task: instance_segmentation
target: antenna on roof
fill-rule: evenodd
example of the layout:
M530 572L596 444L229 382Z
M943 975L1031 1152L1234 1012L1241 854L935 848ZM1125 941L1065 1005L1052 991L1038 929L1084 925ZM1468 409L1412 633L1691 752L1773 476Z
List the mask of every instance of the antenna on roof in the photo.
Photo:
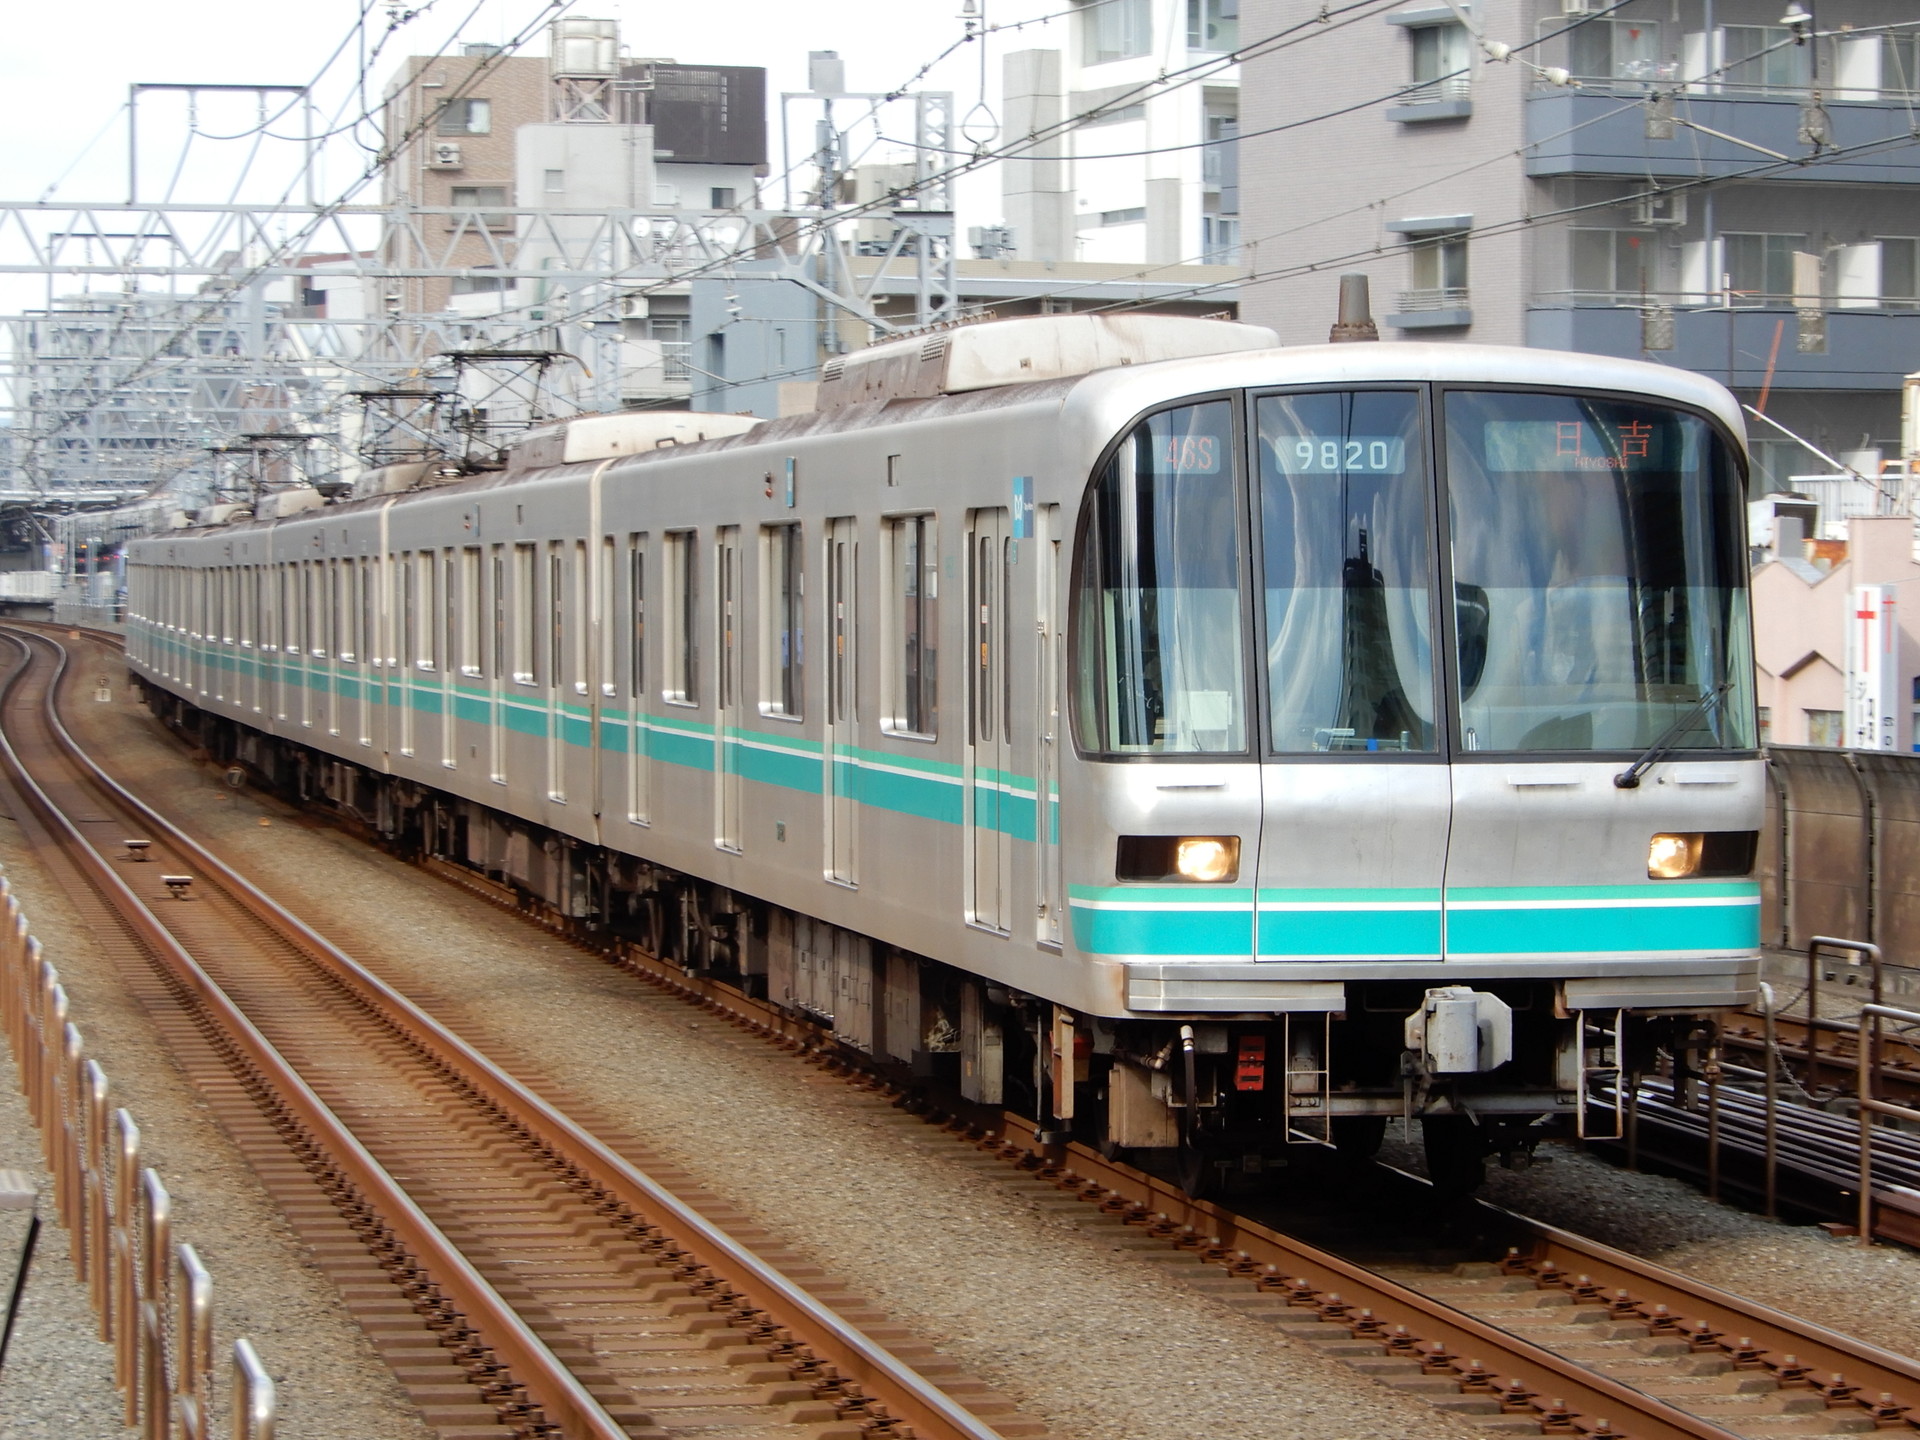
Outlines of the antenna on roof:
M1329 343L1344 343L1379 340L1379 332L1371 315L1369 280L1366 274L1350 273L1340 276L1338 316L1330 332Z

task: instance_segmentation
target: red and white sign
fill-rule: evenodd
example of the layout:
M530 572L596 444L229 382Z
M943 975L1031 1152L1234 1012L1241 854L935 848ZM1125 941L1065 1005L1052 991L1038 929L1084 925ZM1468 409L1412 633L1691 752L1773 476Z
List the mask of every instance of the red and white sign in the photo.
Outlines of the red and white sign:
M1850 748L1889 750L1898 749L1899 636L1896 585L1869 585L1854 588L1848 627L1846 712L1846 745Z

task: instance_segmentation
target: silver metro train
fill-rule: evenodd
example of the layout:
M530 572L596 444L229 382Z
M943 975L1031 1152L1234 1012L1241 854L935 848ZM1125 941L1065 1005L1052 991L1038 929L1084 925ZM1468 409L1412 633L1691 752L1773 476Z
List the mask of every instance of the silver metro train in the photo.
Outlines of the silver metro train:
M1422 1117L1435 1170L1469 1184L1485 1155L1613 1115L1588 1101L1664 1046L1681 1059L1757 986L1761 789L1748 612L1742 416L1726 390L1689 372L1590 356L1462 344L1277 346L1268 330L1182 317L1075 315L991 322L877 346L828 364L813 413L776 419L635 413L578 419L529 434L499 471L454 478L390 467L338 504L296 490L132 545L127 654L156 709L223 759L354 814L398 845L487 872L548 914L761 992L858 1049L1038 1117L1043 1132L1183 1157L1190 1181L1275 1163L1290 1141L1369 1149L1391 1116Z

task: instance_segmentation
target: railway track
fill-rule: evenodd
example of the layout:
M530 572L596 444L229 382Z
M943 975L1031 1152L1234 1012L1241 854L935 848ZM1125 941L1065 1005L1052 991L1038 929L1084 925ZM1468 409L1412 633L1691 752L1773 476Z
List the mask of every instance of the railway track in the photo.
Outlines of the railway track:
M831 1286L809 1278L791 1256L755 1252L757 1236L730 1214L703 1213L566 1116L539 1077L506 1073L307 927L100 771L66 732L56 708L67 652L46 634L0 631L19 658L6 679L0 749L26 817L58 848L49 860L85 921L120 960L231 1133L342 1291L428 1422L449 1440L513 1434L533 1440L687 1436L945 1437L968 1440L1043 1433L1041 1427Z
M1345 1249L1317 1247L1224 1208L1187 1197L1171 1184L1078 1146L1046 1149L1017 1117L947 1114L863 1068L814 1029L722 983L694 976L631 947L574 938L622 968L924 1115L1016 1186L1071 1195L1088 1206L1089 1223L1111 1225L1115 1243L1373 1376L1462 1414L1486 1433L1576 1434L1600 1440L1841 1435L1875 1429L1920 1430L1920 1365L1525 1218L1488 1210L1502 1243L1481 1253L1411 1258L1357 1244ZM529 914L512 893L464 869L430 858L423 867L522 916ZM560 916L533 916L558 934L569 930Z
M1478 1255L1448 1254L1436 1264L1360 1243L1338 1248L1315 1246L1080 1145L1044 1148L1021 1117L935 1104L897 1087L807 1026L766 1003L624 945L598 949L620 967L861 1086L879 1089L989 1159L1013 1184L1074 1195L1113 1228L1115 1245L1162 1263L1164 1269L1374 1377L1464 1416L1487 1433L1653 1437L1821 1437L1880 1429L1920 1430L1920 1364L1588 1240L1490 1206L1478 1206L1500 1243ZM427 869L518 914L526 915L511 892L450 863L427 860ZM565 934L559 917L544 917L547 928ZM1398 1176L1395 1183L1426 1188L1414 1177ZM1431 1203L1415 1196L1401 1211Z

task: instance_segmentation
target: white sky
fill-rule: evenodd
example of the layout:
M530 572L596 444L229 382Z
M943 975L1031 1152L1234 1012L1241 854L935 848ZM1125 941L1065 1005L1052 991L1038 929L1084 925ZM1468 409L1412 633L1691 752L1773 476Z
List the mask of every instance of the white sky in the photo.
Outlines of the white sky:
M33 201L58 180L54 201L125 199L126 121L119 113L131 82L306 83L356 18L359 0L250 0L94 0L78 12L58 3L10 7L7 45L0 49L0 198ZM658 0L581 0L568 14L620 19L622 43L632 54L696 62L765 66L770 72L773 166L778 171L778 93L806 89L806 54L815 48L840 51L851 90L891 90L961 34L960 0L897 0L890 4L809 4L792 0L712 0L667 5ZM373 93L407 53L433 53L454 34L468 41L501 42L540 12L540 0L435 0L389 44L373 70ZM187 134L185 103L179 96L151 96L141 99L142 199L164 194ZM174 192L177 199L226 199L251 142L195 140ZM979 47L969 44L920 85L957 91L956 110L963 116L979 96ZM989 38L988 81L997 93L1000 57L1010 49L1065 45L1065 23L1057 21ZM258 201L280 191L292 152L268 144L256 159L240 198ZM251 98L208 99L199 115L203 130L244 131L255 119ZM990 171L969 181L961 197L964 224L998 219L998 179ZM1065 0L990 0L990 21L1004 23L1065 9ZM321 198L330 198L363 161L342 147L327 162ZM323 114L339 104L358 65L343 59L319 87ZM389 9L382 0L370 8L369 30L380 32ZM545 37L540 35L518 53L545 56Z

